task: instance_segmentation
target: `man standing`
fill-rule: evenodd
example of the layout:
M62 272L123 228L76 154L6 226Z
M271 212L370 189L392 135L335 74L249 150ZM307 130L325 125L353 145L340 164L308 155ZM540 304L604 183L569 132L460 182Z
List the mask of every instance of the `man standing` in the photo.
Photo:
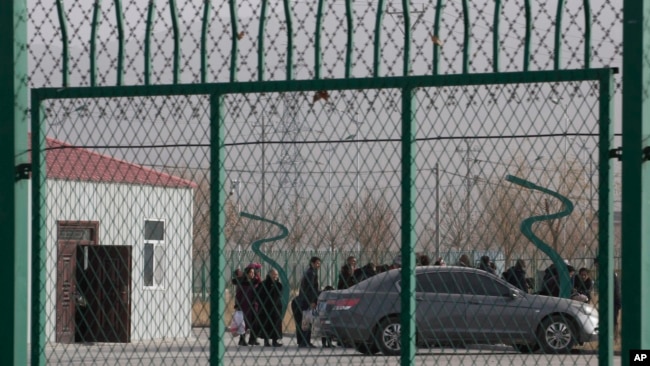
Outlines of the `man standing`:
M318 273L322 260L318 257L312 257L310 260L310 266L305 272L301 280L300 285L299 294L292 302L292 310L296 328L296 336L299 347L316 348L311 342L311 332L310 327L303 331L302 324L302 312L315 309L320 289L318 278Z
M523 259L518 259L514 266L510 267L509 270L505 273L505 277L506 281L518 288L527 293L529 289L528 284L526 280L526 264Z

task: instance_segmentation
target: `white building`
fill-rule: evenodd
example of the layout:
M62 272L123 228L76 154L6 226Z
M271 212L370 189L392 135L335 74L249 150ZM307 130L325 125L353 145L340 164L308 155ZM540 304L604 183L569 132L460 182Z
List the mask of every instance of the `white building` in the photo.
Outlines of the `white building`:
M45 339L50 342L124 342L157 339L189 338L191 331L191 304L193 220L193 198L195 183L157 171L83 149L72 147L56 140L47 139L45 197L46 197L44 238L46 242L42 251L46 262L45 298Z

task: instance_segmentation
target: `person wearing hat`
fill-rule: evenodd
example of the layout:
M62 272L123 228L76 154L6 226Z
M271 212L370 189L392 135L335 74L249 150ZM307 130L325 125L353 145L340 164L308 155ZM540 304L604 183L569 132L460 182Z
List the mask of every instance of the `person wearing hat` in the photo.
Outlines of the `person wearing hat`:
M545 279L542 285L542 290L537 294L549 296L559 297L560 293L560 284L559 273L557 269L553 264L546 269L548 276L545 276ZM576 269L565 261L566 266L569 273L569 277L572 281ZM574 283L571 281L571 285Z
M511 267L504 273L504 277L506 281L525 292L528 292L529 290L528 284L526 280L526 262L522 259L518 259L515 264L515 265Z

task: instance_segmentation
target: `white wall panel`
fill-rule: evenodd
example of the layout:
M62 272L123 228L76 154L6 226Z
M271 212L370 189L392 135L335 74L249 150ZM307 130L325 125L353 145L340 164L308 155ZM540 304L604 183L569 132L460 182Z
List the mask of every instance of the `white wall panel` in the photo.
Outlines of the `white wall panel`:
M167 339L189 337L191 333L191 311L193 190L188 188L176 188L48 180L47 185L48 192L46 213L47 237L47 252L46 317L46 334L49 341L55 341L54 329L56 322L55 314L56 256L57 221L99 221L99 245L128 245L132 247L131 340ZM155 289L145 288L143 281L144 219L165 220L165 272L163 286Z

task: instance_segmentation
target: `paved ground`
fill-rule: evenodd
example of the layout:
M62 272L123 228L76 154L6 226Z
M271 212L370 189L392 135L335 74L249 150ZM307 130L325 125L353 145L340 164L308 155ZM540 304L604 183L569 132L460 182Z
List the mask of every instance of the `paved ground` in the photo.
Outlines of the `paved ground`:
M48 346L46 350L46 364L54 365L209 365L209 337L207 329L196 328L192 339L165 341L136 342L128 344L75 344L69 345L59 344ZM258 346L238 347L236 339L226 334L226 348L223 365L281 366L296 365L352 366L357 365L400 365L400 358L396 356L364 356L349 348L323 348L305 349L297 347L294 338L288 336L283 339L284 346L276 348ZM477 347L466 349L441 349L419 350L414 365L446 365L450 366L469 365L598 365L597 355L594 351L557 356L541 354L525 355L517 353L510 347ZM620 365L620 358L615 356L614 365ZM313 342L320 347L320 339Z

